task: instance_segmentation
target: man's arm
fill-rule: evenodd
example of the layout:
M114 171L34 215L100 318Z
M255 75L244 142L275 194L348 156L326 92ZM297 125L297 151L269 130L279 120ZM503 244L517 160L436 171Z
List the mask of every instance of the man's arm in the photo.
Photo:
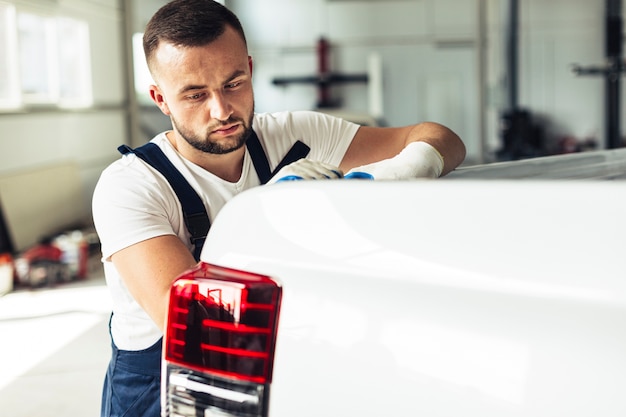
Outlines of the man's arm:
M111 259L121 276L130 293L133 297L159 327L163 332L165 324L170 286L176 277L185 271L194 267L197 263L188 249L176 235L166 235L157 237L140 242L113 254Z
M452 171L463 162L466 154L465 146L458 136L445 126L431 122L425 122L420 124L403 127L372 127L364 126L359 128L340 165L342 171L347 172L354 168L390 159L395 157L412 142L426 142L437 150L443 159L442 176Z

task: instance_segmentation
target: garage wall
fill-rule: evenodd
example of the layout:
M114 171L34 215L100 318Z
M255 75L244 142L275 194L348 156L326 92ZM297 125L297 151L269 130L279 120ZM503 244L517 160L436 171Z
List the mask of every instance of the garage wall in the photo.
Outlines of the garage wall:
M478 66L476 49L477 23L476 0L401 0L377 1L277 0L250 2L243 0L232 0L225 3L238 14L247 32L251 53L255 61L255 85L257 110L310 109L316 107L316 87L298 83L279 88L271 83L274 78L315 74L317 69L316 43L321 36L327 38L331 45L330 65L332 70L346 74L363 74L368 72L368 60L373 55L379 56L382 62L383 87L382 104L384 124L403 125L423 120L443 122L464 137L470 158L478 158L480 153ZM344 108L356 112L368 112L370 107L367 84L344 84L333 87L335 96L341 99Z
M522 33L520 57L521 74L520 97L521 103L548 119L550 131L557 136L571 135L577 138L596 137L604 147L604 79L598 76L576 76L572 70L572 65L577 63L583 66L601 66L605 63L604 29L605 1L571 0L554 0L547 2L540 0L529 0L522 2L521 15L521 25ZM626 95L622 95L622 100L626 100ZM626 114L622 112L622 121Z
M64 15L87 21L89 28L91 55L92 83L94 104L91 108L78 110L65 110L51 106L26 107L17 111L0 112L0 183L14 190L11 180L27 178L32 187L5 193L2 203L10 213L5 213L5 217L12 217L25 211L40 219L51 218L51 223L41 226L41 235L73 223L78 224L91 222L90 202L93 188L102 169L118 156L116 148L119 144L128 142L128 102L126 91L125 55L123 49L123 17L121 3L116 0L75 0L41 1L18 0L13 2L19 10L46 15ZM10 225L19 249L30 244L39 237L28 231L24 236L21 229L29 229L21 222ZM52 178L46 174L58 168L65 173L61 178ZM62 196L73 195L72 199L63 203L50 198L57 195ZM38 182L43 183L46 189L45 198L39 191ZM65 211L67 215L59 217L59 211Z
M501 114L506 108L506 90L507 72L504 59L506 47L507 0L264 0L253 2L242 0L229 0L225 3L239 15L247 31L251 49L256 65L255 79L257 110L268 111L290 108L311 108L315 106L315 90L313 86L295 85L278 88L270 83L275 76L313 74L316 69L315 43L320 36L327 36L333 47L332 68L348 74L366 71L368 54L377 53L382 57L384 80L383 108L385 121L392 125L403 125L422 120L434 120L450 126L462 136L468 148L467 163L491 161L501 145ZM566 135L582 140L589 137L596 139L600 147L604 147L604 87L601 78L575 76L571 69L572 64L601 65L604 61L604 2L580 0L519 0L519 105L529 110L544 127L552 148ZM362 86L350 85L338 89L345 106L355 111L368 111L367 93Z

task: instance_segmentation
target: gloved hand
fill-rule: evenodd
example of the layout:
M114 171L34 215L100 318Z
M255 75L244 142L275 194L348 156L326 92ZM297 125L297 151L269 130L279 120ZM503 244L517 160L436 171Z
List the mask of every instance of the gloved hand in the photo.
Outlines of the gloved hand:
M418 142L413 142L406 146L399 154L392 158L354 168L349 171L346 176L354 172L363 172L371 174L377 180L397 180L413 178L437 178L440 176L444 166L443 158L439 152L431 145L425 142L420 141Z
M297 161L285 166L281 169L269 180L267 184L271 184L282 181L309 179L336 179L344 177L342 171L338 168L328 164L303 158Z

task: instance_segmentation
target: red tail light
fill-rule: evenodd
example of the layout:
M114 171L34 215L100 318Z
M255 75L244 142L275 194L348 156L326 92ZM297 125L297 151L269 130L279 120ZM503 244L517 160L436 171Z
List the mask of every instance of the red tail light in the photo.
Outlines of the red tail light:
M164 384L164 399L167 415L196 415L201 410L218 409L224 415L239 415L262 416L267 414L267 396L271 379L276 330L281 293L281 288L270 277L200 263L197 267L178 278L172 287L166 329L164 355L166 374Z

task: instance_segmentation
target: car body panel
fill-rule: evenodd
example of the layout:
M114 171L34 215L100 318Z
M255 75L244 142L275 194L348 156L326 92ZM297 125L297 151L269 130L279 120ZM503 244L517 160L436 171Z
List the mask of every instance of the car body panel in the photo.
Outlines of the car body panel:
M619 181L490 180L466 178L462 181L422 180L393 182L345 180L279 183L246 191L228 203L215 220L201 256L204 262L273 276L283 287L270 401L270 416L411 415L448 416L553 416L626 415L626 359L626 262L621 241L626 234L626 183Z

